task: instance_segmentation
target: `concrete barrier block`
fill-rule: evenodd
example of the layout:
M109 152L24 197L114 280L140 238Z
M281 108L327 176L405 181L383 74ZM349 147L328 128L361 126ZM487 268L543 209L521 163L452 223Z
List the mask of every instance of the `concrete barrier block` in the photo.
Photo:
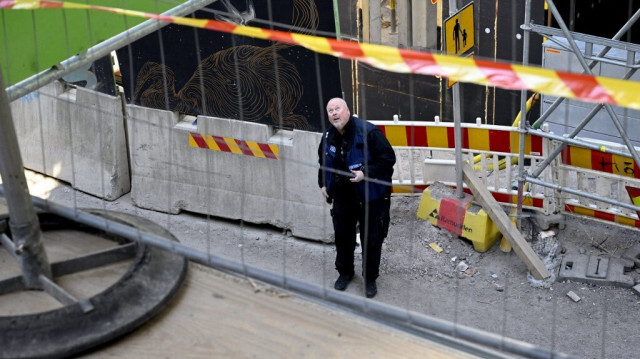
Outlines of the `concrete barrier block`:
M563 257L558 276L558 280L571 280L600 285L616 286L630 288L635 284L633 278L625 273L633 267L633 262L625 259L605 256L584 255L574 254L568 254Z
M218 136L241 139L243 138L250 139L257 142L267 142L273 134L269 126L254 123L214 117L200 116L197 119L197 132L204 134L214 134Z
M312 132L280 130L274 134L272 129L267 125L199 116L195 125L192 119L182 119L170 112L129 105L127 109L129 117L130 149L132 160L132 198L136 206L175 214L183 210L232 219L241 219L248 222L269 224L289 230L298 237L324 241L329 241L331 226L328 207L317 185L317 148L322 134ZM215 142L215 138L206 136L217 136L217 141L229 141L233 145L236 140L252 141L278 146L278 159L261 158L256 156L225 151L206 141ZM190 142L190 133L200 134L205 147L199 147L196 141Z
M126 148L125 128L121 102L119 98L82 88L68 87L59 82L54 82L32 93L12 102L11 107L23 161L25 167L69 183L76 189L107 200L114 200L130 191L129 167Z
M423 177L426 183L430 184L435 182L448 183L456 183L455 160L441 159L434 159L426 158L423 163Z

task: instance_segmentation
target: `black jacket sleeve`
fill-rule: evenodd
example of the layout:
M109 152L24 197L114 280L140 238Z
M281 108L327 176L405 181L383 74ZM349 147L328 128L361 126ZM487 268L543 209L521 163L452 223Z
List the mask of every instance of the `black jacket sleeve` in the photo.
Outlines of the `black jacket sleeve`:
M393 171L393 167L396 161L395 153L389 142L380 129L377 128L368 134L367 139L370 153L372 158L368 159L364 172L367 177L374 178L381 178L386 176L384 175L392 175Z
M323 133L318 149L318 162L319 166L318 173L318 186L321 188L325 186L324 173L323 169L324 163L324 156L323 151L325 138L325 134Z

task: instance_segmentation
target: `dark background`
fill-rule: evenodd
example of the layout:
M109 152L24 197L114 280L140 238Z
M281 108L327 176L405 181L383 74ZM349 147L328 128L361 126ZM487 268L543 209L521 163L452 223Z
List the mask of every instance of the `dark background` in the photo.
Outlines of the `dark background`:
M128 103L132 103L132 97L138 72L146 62L163 63L175 72L175 88L177 93L198 69L199 57L202 59L218 51L241 45L251 45L265 47L272 46L272 42L246 37L176 25L169 25L155 33L147 36L118 51L118 55L122 76L122 83ZM302 81L303 95L295 110L295 114L304 116L308 122L308 130L321 132L324 119L324 104L332 97L341 95L338 61L334 56L318 55L301 47L294 46L277 52L296 66ZM253 0L257 21L251 21L246 25L258 27L269 27L267 19L271 18L277 24L285 26L272 29L299 32L299 28L292 30L285 25L292 25L293 0L281 0L275 1ZM317 1L319 20L318 32L335 33L332 1ZM203 10L194 13L193 17L214 19L214 15L226 13L227 9L218 1ZM256 122L278 126L278 119L269 118L265 116ZM235 0L231 3L240 11L246 10L245 0ZM190 115L199 115L201 111L193 111ZM216 116L216 113L208 113L204 115ZM274 7L269 12L269 3Z
M333 96L343 96L353 110L366 120L391 120L396 113L401 120L432 121L436 115L443 121L453 121L452 92L446 81L430 76L385 72L354 61L319 55L299 47L292 47L278 52L295 65L301 77L304 93L294 112L307 118L309 131L320 131L326 127L325 103ZM203 58L217 51L244 44L270 46L271 42L179 26L169 25L157 33L147 36L118 52L125 92L129 103L137 72L146 61L163 62L176 73L175 87L178 91L197 69L199 55ZM475 0L475 26L476 42L472 56L485 59L517 63L522 63L523 38L517 39L516 34L524 34L520 28L525 16L524 1L500 0ZM640 6L640 0L617 1L591 0L556 0L555 3L569 27L574 31L611 38ZM463 107L463 122L474 122L479 116L484 124L510 125L520 110L521 92L460 83ZM291 0L256 1L254 2L257 20L247 24L252 26L269 27L269 17L277 24L291 24ZM341 39L356 41L360 38L356 0L339 0L338 7ZM319 25L316 35L330 37L335 33L333 1L316 1L319 13ZM557 27L556 23L544 8L544 0L532 0L531 18L534 23ZM529 55L529 63L534 66L541 64L543 38L531 32ZM212 11L227 12L219 1L193 15L198 18L214 18ZM637 42L640 27L635 25L622 41ZM241 11L245 8L245 0L233 0L233 4ZM257 122L276 125L278 120L264 117ZM535 105L528 118L539 117L539 107ZM458 0L457 5L460 9L471 1ZM448 14L448 1L442 1L444 14ZM294 31L284 26L277 30ZM274 8L269 11L269 6L272 2ZM438 48L429 51L439 52Z

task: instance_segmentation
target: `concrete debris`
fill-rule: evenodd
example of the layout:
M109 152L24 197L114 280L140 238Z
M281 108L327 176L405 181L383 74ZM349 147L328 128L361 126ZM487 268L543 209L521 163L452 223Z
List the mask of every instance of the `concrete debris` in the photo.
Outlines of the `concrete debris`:
M438 253L440 253L444 250L434 242L433 242L429 244L429 248L430 247L435 251Z
M567 296L571 298L574 302L578 302L582 299L579 296L572 291L569 291L567 294Z
M495 283L494 281L493 285L495 290L499 292L503 292L504 290L504 286L498 283Z
M635 286L631 289L633 290L635 294L640 296L640 284L639 284Z
M465 262L461 261L456 267L456 270L460 272L462 272L466 271L469 267Z
M261 291L261 289L252 278L248 278L249 283L250 283L254 290L254 293L257 293Z
M556 239L554 231L547 231L541 232L536 236L536 240L532 243L532 248L541 258L544 265L549 271L551 275L548 279L540 280L536 279L530 272L526 275L528 280L533 288L550 288L552 284L556 281L556 275L557 271L555 270L561 262L561 256L556 255L559 247L558 240Z
M551 237L555 237L556 236L556 232L552 230L550 230L546 231L540 232L540 238L542 239L546 239Z
M465 275L469 277L473 276L478 272L477 269L468 268L468 269L464 271Z
M640 244L635 244L635 245L629 248L622 254L622 258L627 259L633 261L636 267L640 269Z

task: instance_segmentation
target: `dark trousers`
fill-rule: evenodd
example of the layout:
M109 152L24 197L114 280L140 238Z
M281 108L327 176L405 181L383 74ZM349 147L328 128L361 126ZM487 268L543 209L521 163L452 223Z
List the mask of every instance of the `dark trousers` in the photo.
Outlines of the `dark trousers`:
M356 245L356 228L359 228L362 247L363 268L362 273L365 281L374 281L379 275L379 269L382 245L388 231L390 216L390 200L389 196L363 204L357 201L341 201L336 198L331 212L333 220L337 253L335 263L336 268L341 275L354 275L354 253Z

